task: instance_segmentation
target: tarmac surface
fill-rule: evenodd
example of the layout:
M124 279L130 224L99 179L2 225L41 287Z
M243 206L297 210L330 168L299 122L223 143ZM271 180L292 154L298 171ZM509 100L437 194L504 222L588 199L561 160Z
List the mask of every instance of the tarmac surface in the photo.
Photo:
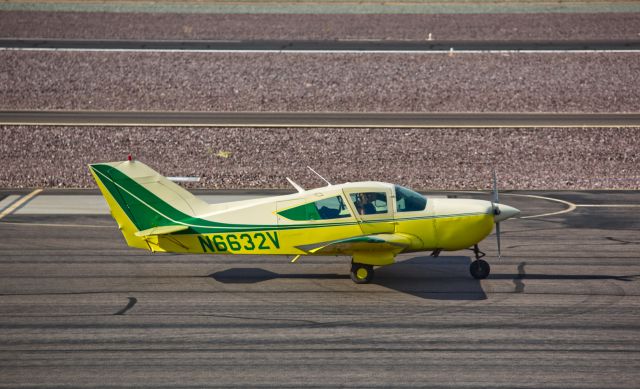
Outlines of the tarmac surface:
M524 113L509 112L491 113L484 112L466 113L379 112L197 112L155 111L151 112L137 111L68 111L52 110L44 111L22 110L1 110L0 115L0 125L53 125L76 126L150 126L173 127L281 127L292 128L299 127L394 128L543 128L598 127L604 128L615 127L640 127L640 113L546 113L542 112Z
M636 388L640 378L640 191L503 193L500 200L522 210L522 217L502 223L503 259L497 260L494 236L480 244L493 268L491 276L479 282L468 274L469 252L446 253L437 259L422 253L401 255L396 265L378 269L372 285L355 285L348 277L349 257L302 258L294 265L284 256L219 256L154 254L128 248L113 221L91 191L81 197L71 192L36 194L9 212L4 212L30 192L0 191L0 299L0 387L336 387L463 387ZM460 197L488 198L488 194L454 193ZM79 214L69 213L75 207L89 210Z

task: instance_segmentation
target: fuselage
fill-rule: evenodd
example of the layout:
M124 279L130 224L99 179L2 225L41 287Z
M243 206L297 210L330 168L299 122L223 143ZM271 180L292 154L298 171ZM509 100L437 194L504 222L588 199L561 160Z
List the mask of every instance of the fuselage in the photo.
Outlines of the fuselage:
M191 233L155 237L154 251L191 252L235 254L257 254L310 255L309 250L321 243L376 234L399 234L410 240L410 245L401 251L406 252L433 250L451 251L467 248L479 242L492 232L495 217L491 202L480 200L425 197L396 185L378 182L360 182L325 187L289 195L212 205L209 212L199 215L198 219L219 222L221 227L198 227L198 220L191 220ZM363 195L374 198L368 212L362 206ZM407 196L420 196L423 200L412 198ZM148 237L142 247L148 247Z

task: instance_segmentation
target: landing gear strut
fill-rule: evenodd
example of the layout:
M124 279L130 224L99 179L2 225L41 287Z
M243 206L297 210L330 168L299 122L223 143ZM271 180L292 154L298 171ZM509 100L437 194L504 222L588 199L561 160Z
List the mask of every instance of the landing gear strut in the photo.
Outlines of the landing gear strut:
M373 279L374 273L373 266L355 263L353 263L351 269L350 276L353 281L358 284L364 284L369 283Z
M470 272L472 276L476 279L484 279L488 277L490 273L490 268L489 264L485 261L481 259L486 254L479 250L477 243L472 250L475 254L476 260L471 263L470 268Z

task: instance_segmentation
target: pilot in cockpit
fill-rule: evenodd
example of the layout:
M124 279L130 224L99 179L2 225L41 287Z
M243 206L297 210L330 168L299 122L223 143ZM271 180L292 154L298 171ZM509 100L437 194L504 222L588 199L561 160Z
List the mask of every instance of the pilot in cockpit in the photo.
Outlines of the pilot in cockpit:
M375 200L375 193L359 193L359 202L358 211L360 215L367 214L376 214L376 209L373 203Z

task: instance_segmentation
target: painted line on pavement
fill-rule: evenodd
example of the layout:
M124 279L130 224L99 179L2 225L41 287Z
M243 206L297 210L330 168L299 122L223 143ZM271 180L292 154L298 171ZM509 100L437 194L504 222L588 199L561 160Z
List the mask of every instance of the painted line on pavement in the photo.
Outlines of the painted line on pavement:
M69 224L47 223L42 223L20 222L0 222L0 225L8 225L27 226L50 227L61 227L84 228L106 228L113 229L113 225L105 225L73 224Z
M37 189L19 199L6 209L1 212L0 215L0 219L4 218L12 213L21 206L29 201L43 191L43 189Z
M0 201L0 211L4 210L5 209L11 205L21 197L20 195L8 195Z
M640 208L640 204L576 204L568 201L555 198L548 197L535 195L513 194L504 194L508 195L526 197L541 199L550 201L557 202L567 205L566 209L554 212L520 217L520 219L527 219L544 217L549 216L554 216L562 214L569 213L573 211L579 207L596 208Z
M27 125L102 126L125 127L129 126L174 127L245 127L256 128L260 127L273 128L279 127L288 128L507 128L596 127L640 127L640 112L628 113L533 113L520 112L500 113L486 113L474 112L468 113L380 112L244 112L116 111L41 111L19 110L17 111L0 111L0 123L7 125Z
M577 205L568 201L563 200L554 198L536 195L515 194L511 193L506 195L525 197L540 199L554 202L558 202L567 205L567 208L563 210L554 212L535 215L525 216L518 218L521 219L527 219L544 217L549 216L553 216L568 213L573 211L576 209Z
M640 204L576 204L577 207L594 207L613 208L640 208Z
M510 193L500 193L501 196L515 196L532 198L546 200L546 201L557 202L567 205L567 208L563 210L554 212L518 217L516 219L523 219L536 218L540 217L557 215L571 212L576 209L577 205L568 201L558 199L550 197L535 195L522 194ZM461 193L484 194L489 194L492 192L478 191L461 191Z

